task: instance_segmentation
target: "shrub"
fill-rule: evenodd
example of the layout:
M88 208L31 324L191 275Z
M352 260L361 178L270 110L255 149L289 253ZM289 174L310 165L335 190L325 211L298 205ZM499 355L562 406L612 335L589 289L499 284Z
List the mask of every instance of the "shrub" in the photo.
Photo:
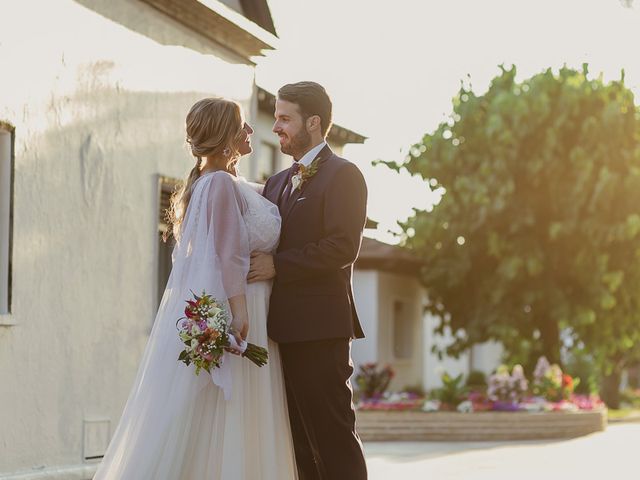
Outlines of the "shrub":
M431 392L431 398L438 400L444 405L455 408L463 401L467 399L468 388L463 383L463 373L455 377L451 377L447 372L444 372L441 377L443 385L442 387L435 389Z
M361 395L365 398L380 398L388 388L391 381L394 375L393 369L388 365L378 370L378 364L373 362L364 364L359 367L359 371L355 378L355 382Z
M481 371L477 370L472 370L468 375L466 381L466 385L472 389L479 389L487 386L487 381L485 373Z
M425 391L422 385L418 384L414 384L416 385L408 385L406 386L401 390L405 393L419 397L425 397Z

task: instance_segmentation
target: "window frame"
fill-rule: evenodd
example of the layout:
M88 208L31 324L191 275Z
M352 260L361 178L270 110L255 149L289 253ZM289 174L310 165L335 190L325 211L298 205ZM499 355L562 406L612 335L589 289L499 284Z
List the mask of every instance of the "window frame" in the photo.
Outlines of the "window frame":
M414 303L410 297L393 296L391 299L391 317L390 328L391 332L390 353L394 363L399 364L409 364L413 361L416 354L415 335L415 322L411 315L413 310L412 306ZM408 357L398 357L396 354L396 327L395 307L396 303L401 303L406 310L405 310L404 314L411 330L409 335L410 345L410 351Z
M7 307L6 311L0 311L0 326L10 326L16 324L13 314L13 252L14 220L15 194L15 127L7 121L0 121L0 130L11 136L10 137L9 170L9 194L7 252L7 268L6 273L7 277L7 282L6 299ZM3 276L5 272L0 272ZM3 296L5 292L0 292Z

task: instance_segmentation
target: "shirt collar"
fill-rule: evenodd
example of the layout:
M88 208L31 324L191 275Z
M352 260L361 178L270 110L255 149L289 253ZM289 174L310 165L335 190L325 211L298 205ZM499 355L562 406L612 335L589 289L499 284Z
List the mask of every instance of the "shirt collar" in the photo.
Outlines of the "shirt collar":
M305 154L298 162L301 165L308 167L313 161L319 152L328 144L324 141L318 145L314 147Z

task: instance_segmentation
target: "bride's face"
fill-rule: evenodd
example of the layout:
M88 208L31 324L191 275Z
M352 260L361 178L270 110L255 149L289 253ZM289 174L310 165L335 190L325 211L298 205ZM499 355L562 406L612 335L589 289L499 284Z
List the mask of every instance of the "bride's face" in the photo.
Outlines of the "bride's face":
M250 138L254 131L248 123L244 122L242 136L239 142L238 148L238 152L243 156L248 154L252 152L252 148Z

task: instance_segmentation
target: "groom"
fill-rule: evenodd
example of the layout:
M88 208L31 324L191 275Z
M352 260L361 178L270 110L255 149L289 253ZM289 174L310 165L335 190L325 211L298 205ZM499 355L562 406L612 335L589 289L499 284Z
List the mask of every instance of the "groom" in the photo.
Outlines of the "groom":
M252 253L249 282L274 278L268 318L268 334L279 346L283 367L291 426L300 480L365 480L367 475L362 445L355 429L355 416L349 379L353 371L350 355L351 339L364 337L355 308L351 282L353 266L359 252L366 215L367 189L362 174L355 165L335 155L325 141L332 122L332 104L324 88L315 82L301 82L283 86L278 92L273 130L279 137L282 152L294 157L293 167L268 178L263 195L278 206L282 217L281 238L276 254Z

